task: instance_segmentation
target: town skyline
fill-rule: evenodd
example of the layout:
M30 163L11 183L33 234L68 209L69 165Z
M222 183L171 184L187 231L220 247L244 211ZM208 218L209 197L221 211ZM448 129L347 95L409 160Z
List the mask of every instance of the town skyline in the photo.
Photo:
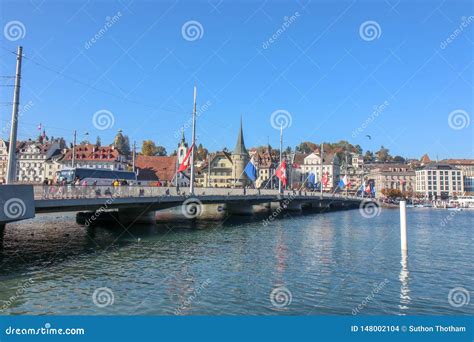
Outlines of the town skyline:
M14 74L16 45L23 45L25 58L23 67L19 139L34 137L40 123L49 135L62 136L70 142L74 128L80 135L87 131L93 137L100 135L104 141L111 141L119 128L126 130L131 140L140 141L151 139L171 151L179 140L180 130L184 126L189 141L193 84L198 86L198 109L203 108L197 124L198 141L212 151L232 146L234 132L242 115L249 145L278 145L279 133L271 119L275 112L285 115L288 127L284 130L284 145L293 147L302 141L333 142L344 140L372 151L384 145L395 155L418 159L424 153L441 158L472 158L472 62L468 53L472 43L468 37L473 28L468 1L449 7L434 4L398 5L340 3L333 7L309 2L237 8L230 4L219 4L216 9L206 2L176 4L166 2L156 5L166 14L165 18L142 3L62 7L46 3L36 7L29 3L10 3L3 18L3 26L16 24L21 36L9 36L2 40L1 76ZM11 88L2 88L0 121L3 128L10 121ZM95 127L93 119L97 113L112 116L105 126ZM372 24L376 37L364 35L364 23ZM406 27L406 17L417 17ZM8 139L8 132L1 130L1 137ZM316 14L320 20L315 22L310 13ZM462 31L449 38L461 26ZM437 25L440 19L447 25Z

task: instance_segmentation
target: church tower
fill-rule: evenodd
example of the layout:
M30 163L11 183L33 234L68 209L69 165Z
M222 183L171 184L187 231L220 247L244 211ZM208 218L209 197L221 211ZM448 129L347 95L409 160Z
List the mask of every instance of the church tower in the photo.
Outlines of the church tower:
M249 180L244 172L244 168L245 168L249 160L249 155L246 149L244 142L242 121L241 117L240 128L239 132L236 145L233 152L232 151L231 158L233 163L232 172L232 184L235 184L236 187L242 187L248 184Z
M187 153L188 149L188 145L185 140L184 132L184 128L182 131L182 137L181 141L178 145L177 154L178 159L178 163L181 164L185 157Z

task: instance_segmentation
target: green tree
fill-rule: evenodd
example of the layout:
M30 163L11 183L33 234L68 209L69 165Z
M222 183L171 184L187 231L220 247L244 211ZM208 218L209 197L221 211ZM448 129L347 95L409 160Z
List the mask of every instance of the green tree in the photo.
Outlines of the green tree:
M146 156L152 156L156 155L157 151L157 148L155 144L152 140L144 140L142 144L142 154Z
M375 158L373 152L372 152L368 150L368 152L367 150L364 156L364 162L367 163L373 162Z
M405 158L402 157L397 155L398 156L393 157L393 161L397 163L405 163Z
M162 156L166 156L167 154L166 148L162 146L156 146L156 151L155 155Z
M318 147L318 145L314 143L305 141L307 142L305 142L300 143L296 148L296 151L301 153L305 153L306 154L314 152Z
M208 151L206 148L204 148L202 144L199 144L196 150L197 158L199 160L205 160L207 159Z
M124 135L123 136L122 130L119 130L116 136L115 136L113 145L123 154L126 156L130 155L130 145L128 136Z
M389 161L393 158L390 155L389 150L382 145L379 151L376 152L376 156L378 161L384 163Z

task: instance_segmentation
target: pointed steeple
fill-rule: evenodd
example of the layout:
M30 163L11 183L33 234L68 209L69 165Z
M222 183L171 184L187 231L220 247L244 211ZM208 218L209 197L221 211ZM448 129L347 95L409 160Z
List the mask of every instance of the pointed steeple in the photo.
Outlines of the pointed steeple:
M182 136L181 143L184 143L185 141L184 128L182 128Z
M243 134L242 115L241 117L240 124L240 128L236 145L234 149L234 154L238 154L242 155L244 154L248 154L248 153L245 147Z

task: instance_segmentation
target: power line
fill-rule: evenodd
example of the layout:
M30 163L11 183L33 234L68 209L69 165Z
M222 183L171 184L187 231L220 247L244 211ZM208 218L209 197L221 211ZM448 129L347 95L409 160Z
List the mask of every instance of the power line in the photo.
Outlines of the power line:
M66 74L53 68L40 63L28 57L23 54L23 58L28 60L32 63L49 71L61 76L74 82L80 84L98 92L111 96L124 101L140 105L147 107L151 109L158 109L154 106L147 104L131 99L126 98L122 96L112 93L96 87L93 85ZM181 113L183 111L178 111L170 109L162 108L158 108L161 110L177 113ZM6 48L2 46L2 48L16 56L17 53Z

